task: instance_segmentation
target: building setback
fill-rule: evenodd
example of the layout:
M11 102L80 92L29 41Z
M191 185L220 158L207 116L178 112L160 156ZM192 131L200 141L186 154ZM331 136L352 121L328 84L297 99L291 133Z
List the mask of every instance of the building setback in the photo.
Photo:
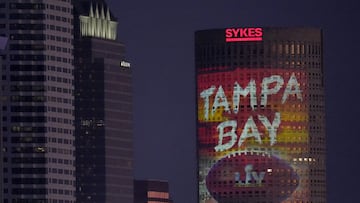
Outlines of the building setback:
M105 1L79 1L74 4L75 21L75 97L76 157L76 193L77 203L96 203L100 202L107 203L133 203L133 162L132 95L132 71L129 63L125 59L125 45L116 40L117 23Z
M59 203L75 203L75 173L74 140L73 71L73 24L72 5L70 0L59 1L55 0L2 0L0 4L0 35L8 37L8 45L4 53L1 84L3 93L2 108L2 127L4 151L4 162L2 168L4 175L3 183L4 187L1 197L4 203L40 203L44 202Z
M169 185L167 181L159 180L135 180L134 183L134 203L170 203L174 202L171 199L169 189Z
M206 203L284 202L313 202L322 203L326 202L326 152L324 93L323 45L321 29L311 28L276 28L242 27L223 29L203 30L195 33L196 90L197 98L197 124L199 195L199 202Z

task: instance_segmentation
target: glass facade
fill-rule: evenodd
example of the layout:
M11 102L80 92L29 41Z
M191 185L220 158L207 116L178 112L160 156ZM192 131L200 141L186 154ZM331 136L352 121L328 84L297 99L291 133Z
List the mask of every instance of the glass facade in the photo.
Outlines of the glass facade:
M35 203L49 202L54 203L70 203L75 202L75 169L74 124L73 70L73 24L72 4L70 0L59 1L55 0L30 0L26 1L16 0L5 0L0 2L0 34L8 38L8 45L4 53L1 84L3 97L2 110L2 127L4 151L4 161L1 166L4 173L3 183L4 187L1 197L5 203L16 203L20 202Z
M199 184L199 202L207 203L256 202L268 203L273 202L326 202L325 161L325 143L324 92L322 58L322 34L320 29L304 28L233 28L229 29L198 31L195 36L196 79L197 83L197 129Z

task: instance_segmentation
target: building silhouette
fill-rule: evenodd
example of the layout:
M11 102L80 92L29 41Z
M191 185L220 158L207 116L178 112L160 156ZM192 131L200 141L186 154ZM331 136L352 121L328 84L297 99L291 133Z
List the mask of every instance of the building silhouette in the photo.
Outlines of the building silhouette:
M202 30L195 33L195 47L197 110L197 138L198 142L199 202L205 203L228 202L326 202L326 150L324 94L323 44L321 29L311 28L285 28L237 27L225 29Z
M31 0L27 1L13 0L5 0L0 2L0 35L8 37L8 45L3 54L2 78L1 83L3 97L2 102L2 118L3 149L4 161L1 169L4 173L3 183L4 187L1 197L5 203L40 203L44 202L71 203L75 202L75 176L74 117L73 56L73 24L72 5L70 1L43 1Z
M134 180L134 203L171 203L173 202L170 196L169 187L169 185L167 181L161 180Z
M77 203L95 203L99 202L108 203L133 203L133 139L132 118L133 114L132 99L132 71L130 65L125 59L125 45L117 40L117 22L105 1L96 1L80 0L74 2L75 46L75 98L76 172L76 195Z

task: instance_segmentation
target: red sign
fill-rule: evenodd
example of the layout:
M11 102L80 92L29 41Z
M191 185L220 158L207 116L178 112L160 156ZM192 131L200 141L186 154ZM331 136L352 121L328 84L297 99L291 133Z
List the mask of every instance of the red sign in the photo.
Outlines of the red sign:
M262 28L229 28L225 30L226 42L247 41L262 41L263 32Z

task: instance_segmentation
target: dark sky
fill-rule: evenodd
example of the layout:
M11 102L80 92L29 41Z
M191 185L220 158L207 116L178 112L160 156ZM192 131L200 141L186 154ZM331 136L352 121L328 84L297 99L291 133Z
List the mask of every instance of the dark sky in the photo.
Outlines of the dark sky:
M249 26L302 26L321 27L324 31L324 62L325 66L328 156L328 203L342 202L347 203L360 202L360 196L358 190L360 182L360 133L359 128L360 114L359 103L360 83L359 49L360 28L359 30L360 9L356 1L344 0L304 0L300 1L282 0L273 1L267 0L184 0L180 1L158 0L147 1L119 0L107 0L119 22L119 38L127 45L127 57L131 62L134 73L135 115L135 174L136 178L164 179L169 180L175 203L196 203L196 197L195 112L194 43L194 30L204 29Z

